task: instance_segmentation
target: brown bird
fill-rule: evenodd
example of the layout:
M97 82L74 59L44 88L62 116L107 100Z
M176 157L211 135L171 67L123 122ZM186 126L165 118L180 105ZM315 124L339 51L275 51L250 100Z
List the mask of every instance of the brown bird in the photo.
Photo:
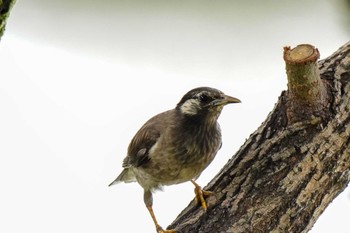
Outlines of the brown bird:
M152 208L153 201L152 192L166 185L171 185L191 181L195 186L196 199L206 211L207 207L205 197L212 193L202 190L200 186L194 182L200 175L203 170L211 163L222 144L220 127L217 120L224 106L231 103L240 103L239 99L226 95L219 90L208 87L200 87L192 90L185 94L177 105L176 108L159 114L153 117L142 126L130 142L127 155L122 164L124 169L121 173L109 186L113 185L120 182L138 182L144 190L144 202L150 213L156 227L157 233L175 233L175 230L163 230L157 221Z

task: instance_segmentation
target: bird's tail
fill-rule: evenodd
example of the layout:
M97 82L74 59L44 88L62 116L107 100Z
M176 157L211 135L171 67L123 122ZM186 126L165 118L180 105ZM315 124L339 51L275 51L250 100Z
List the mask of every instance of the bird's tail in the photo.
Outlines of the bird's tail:
M136 180L135 176L131 169L127 168L125 168L115 180L110 184L108 185L111 186L121 182L129 183L131 182L135 182Z

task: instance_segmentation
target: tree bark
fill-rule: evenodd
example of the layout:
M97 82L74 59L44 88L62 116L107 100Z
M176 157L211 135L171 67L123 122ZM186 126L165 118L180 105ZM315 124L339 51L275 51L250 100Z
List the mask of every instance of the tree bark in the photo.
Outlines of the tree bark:
M283 91L275 107L264 122L250 137L226 165L204 189L216 193L207 199L209 209L205 212L192 201L169 227L183 233L223 233L230 232L234 233L261 232L308 232L331 201L345 189L350 179L350 79L350 42L343 46L331 56L317 63L318 50L309 45L301 45L292 50L287 47L284 51L288 81L288 91Z
M9 15L11 9L15 2L15 0L0 0L0 40L3 35L4 31L5 31L6 21Z

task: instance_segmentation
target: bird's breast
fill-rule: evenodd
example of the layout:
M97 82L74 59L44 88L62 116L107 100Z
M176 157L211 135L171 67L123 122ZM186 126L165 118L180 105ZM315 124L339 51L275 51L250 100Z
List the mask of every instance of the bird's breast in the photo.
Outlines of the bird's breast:
M149 150L150 161L144 166L135 169L135 173L139 183L143 186L157 186L177 184L188 181L192 179L196 179L207 166L211 163L215 156L221 145L221 132L218 125L214 127L202 129L201 130L188 128L181 131L183 134L179 134L179 128L173 129L162 135L154 146Z
M159 141L159 145L156 146L152 152L160 156L153 156L162 159L154 162L160 164L159 169L165 168L167 171L166 173L168 177L165 177L165 183L180 183L197 178L206 167L211 163L218 151L221 145L221 133L219 128L216 127L210 130L199 132L190 132L179 137L172 136L173 139L170 143L168 139L163 142L170 145L162 145L162 141Z

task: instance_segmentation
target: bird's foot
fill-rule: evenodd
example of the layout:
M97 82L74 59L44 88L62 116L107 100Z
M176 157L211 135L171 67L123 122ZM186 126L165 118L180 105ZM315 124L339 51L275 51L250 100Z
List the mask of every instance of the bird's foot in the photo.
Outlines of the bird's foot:
M207 208L206 198L214 194L213 192L208 191L204 190L196 183L192 180L191 182L195 185L195 189L194 190L196 198L197 203L200 204L201 204L202 207L206 212Z
M196 199L198 204L201 204L202 208L206 211L207 209L207 205L206 198L214 194L212 193L214 192L207 191L200 188L202 187L196 187L195 190Z
M161 228L158 224L157 229L157 233L177 233L177 231L173 230L163 230L162 227Z
M163 229L158 223L156 219L155 215L153 211L152 205L146 205L147 209L148 209L151 216L154 222L156 229L157 233L178 233L174 230L163 230ZM144 193L147 194L151 195L152 194L148 192ZM145 197L148 197L146 194Z

